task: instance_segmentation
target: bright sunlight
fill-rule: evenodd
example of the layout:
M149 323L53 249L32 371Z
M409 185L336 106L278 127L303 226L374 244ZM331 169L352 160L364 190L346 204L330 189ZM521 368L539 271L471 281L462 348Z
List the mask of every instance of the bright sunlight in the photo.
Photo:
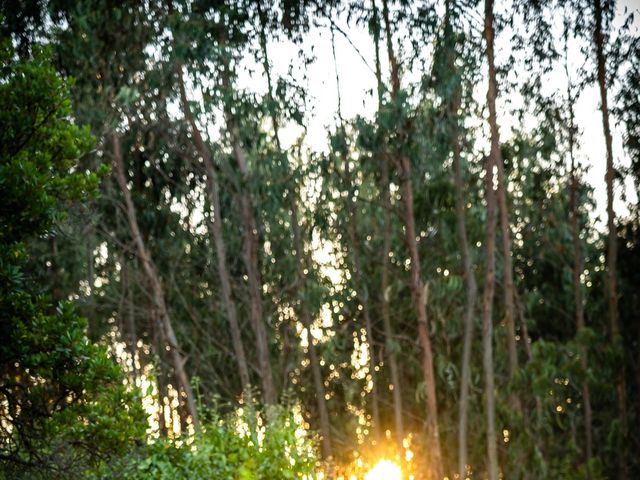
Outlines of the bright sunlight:
M402 480L402 474L400 466L394 462L389 460L381 460L365 475L364 480Z

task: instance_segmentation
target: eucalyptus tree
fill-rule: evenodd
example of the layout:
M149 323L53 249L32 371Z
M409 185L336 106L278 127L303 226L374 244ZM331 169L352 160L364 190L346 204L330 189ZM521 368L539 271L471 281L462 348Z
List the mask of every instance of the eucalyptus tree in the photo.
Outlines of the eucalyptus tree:
M224 30L220 29L218 33L220 52L218 71L219 75L218 84L221 93L223 113L227 132L241 185L238 195L240 206L240 215L243 228L243 239L242 256L248 280L250 318L255 337L258 363L262 389L262 396L265 403L270 404L276 403L277 397L269 354L269 344L264 314L262 292L263 287L259 262L259 242L255 200L249 187L252 179L249 167L249 158L240 132L241 120L237 115L237 108L233 108L235 95L234 82L236 74L234 69L232 45ZM234 15L242 16L241 12L237 11L230 5L228 10L223 12L223 25L230 25L238 22Z
M156 352L160 357L166 356L179 390L183 392L187 411L196 427L198 423L198 414L188 372L185 367L186 359L185 351L180 344L167 299L169 294L163 272L158 267L158 251L152 252L150 234L142 228L146 215L141 216L134 200L148 194L152 197L159 193L148 187L156 187L144 170L147 161L141 137L148 136L147 148L156 143L154 129L138 119L168 118L161 109L167 102L164 89L158 89L155 97L153 90L147 88L157 74L162 75L163 67L158 61L148 57L144 50L157 38L154 21L155 15L152 5L126 6L114 6L109 3L87 1L68 6L51 4L52 18L56 23L55 37L61 70L76 78L75 97L78 101L76 116L89 122L100 139L99 160L109 159L113 166L115 185L124 201L121 211L115 209L117 219L124 217L122 224L127 228L122 243L132 243L131 253L140 261L150 299L148 316L152 319L152 329L157 334L159 342ZM159 107L158 111L147 115L135 110L146 103ZM118 202L116 195L108 182L105 186L111 202ZM134 44L139 54L133 56L126 50ZM133 184L129 185L129 167L134 173ZM126 29L111 28L116 24L126 25ZM161 67L154 72L149 64ZM110 12L105 18L103 11Z
M176 2L173 27L178 43L169 47L178 49L175 56L179 70L185 65L195 86L199 88L210 124L207 128L208 135L220 126L222 137L217 146L222 167L230 181L219 185L217 169L210 149L214 147L210 138L206 144L197 126L197 120L192 112L183 80L178 77L179 90L185 89L181 104L191 129L196 149L203 160L208 184L207 189L211 205L216 211L216 195L229 195L236 199L232 211L239 223L242 242L240 259L243 265L246 284L247 301L241 306L247 310L253 338L253 343L262 398L266 404L276 404L277 396L270 356L269 313L265 312L261 260L261 231L256 196L259 179L256 167L257 161L253 147L259 139L249 136L255 126L249 97L235 85L242 52L247 48L248 13L245 5L232 2L215 5L199 2L183 5ZM217 231L216 222L222 229L224 205L218 205L218 212L213 212L212 235L216 251L217 269L228 321L238 325L238 329L232 328L235 361L243 363L241 345L241 320L233 320L236 309L231 276L225 267L227 251L222 231ZM246 359L247 368L241 367L241 383L247 384L250 379L249 364L252 360ZM217 119L211 113L221 113ZM234 171L230 170L231 165L235 165ZM234 187L227 190L224 186Z
M614 52L614 47L611 43L612 24L616 6L616 1L594 0L590 2L580 2L581 13L576 20L576 32L590 43L590 52L594 61L593 77L598 88L599 93L606 158L606 172L605 177L607 196L607 227L608 231L606 255L606 292L609 326L612 344L621 350L620 358L625 359L619 319L617 276L617 239L616 216L614 205L616 172L614 164L612 131L610 121L609 90L613 82L605 56ZM628 478L627 449L625 444L628 433L628 419L626 393L625 364L623 360L619 366L616 382L616 389L621 437L618 472L621 479Z
M447 1L445 5L445 13L434 61L433 78L446 105L446 116L450 138L450 146L453 163L453 172L455 188L455 203L456 225L466 291L466 300L464 310L464 318L463 351L461 363L458 429L458 473L462 479L467 475L468 467L468 435L467 431L469 403L469 391L471 379L471 359L478 288L474 270L471 246L467 232L466 219L465 183L462 159L464 132L460 125L463 119L460 113L463 102L468 93L463 91L465 78L472 79L472 72L466 72L455 65L464 61L467 69L473 68L469 59L460 59L458 51L466 52L465 35L461 33L460 18L463 13L460 5L453 1Z
M409 106L404 102L405 97L401 90L400 68L393 44L392 25L387 0L383 0L382 11L385 27L387 52L390 66L391 98L392 106L398 118L395 127L395 136L392 154L400 184L400 190L402 199L405 239L410 259L410 286L413 304L418 325L419 339L423 355L422 368L426 392L426 415L428 446L430 452L431 478L442 478L443 469L438 420L438 414L433 356L426 306L427 302L427 288L423 282L421 270L421 261L417 246L411 166L411 160L406 151L410 132L405 109Z
M393 338L393 330L390 307L391 286L390 277L390 259L392 240L392 207L391 202L389 161L387 157L388 153L385 149L379 153L381 168L381 190L383 217L382 235L383 239L381 275L381 284L380 288L381 294L383 325L385 337L385 350L388 359L392 389L394 410L394 419L396 439L398 446L403 446L404 430L402 389L397 353L397 344ZM382 28L380 14L377 5L376 0L372 0L372 11L370 23L370 29L373 38L375 51L375 69L377 88L378 111L383 108L383 96L385 88L382 79L382 72L380 54L380 44Z
M185 118L191 130L194 144L204 165L207 180L206 184L211 210L208 225L215 246L217 270L221 293L227 316L232 342L235 359L238 369L243 392L250 396L250 374L242 338L236 305L233 297L231 276L227 262L227 249L222 226L222 214L220 198L220 188L219 177L210 147L206 144L191 108L184 81L182 63L177 59L176 64L176 77L180 95L180 99ZM174 30L174 39L177 34Z
M486 54L488 65L488 81L487 102L489 110L488 120L491 137L491 147L489 156L485 160L485 196L487 212L485 247L485 275L483 297L482 322L483 328L483 361L485 384L485 408L487 455L487 472L490 480L498 480L499 470L497 451L497 441L495 427L495 388L493 354L493 304L495 284L495 239L496 217L495 168L499 171L502 161L496 107L497 83L494 53L494 23L493 0L484 0L484 35L486 43ZM500 184L501 177L496 181Z
M302 223L299 218L300 214L299 201L300 182L294 172L286 172L291 179L286 192L289 202L290 222L293 240L293 248L296 265L297 314L307 331L309 361L312 372L315 395L319 417L323 456L330 461L333 455L331 437L331 428L326 398L325 383L322 372L322 367L314 337L311 332L312 324L312 317L311 306L308 300L309 290L307 283L307 276L309 269L308 249L303 242ZM263 71L267 81L267 90L268 112L273 130L273 139L275 143L275 152L277 156L281 157L287 166L291 165L287 152L283 149L280 138L280 120L282 116L280 109L280 102L275 99L272 72L272 68L269 57L267 37L268 32L273 36L277 33L274 29L265 5L260 2L256 2L258 30L262 61ZM288 5L284 5L285 13ZM278 82L280 87L283 82Z
M574 254L573 269L573 283L575 307L576 335L583 333L585 327L584 306L581 277L584 270L584 262L580 237L580 219L578 207L578 187L577 168L575 155L576 137L577 132L575 121L574 105L577 97L573 84L568 64L569 59L568 52L569 23L565 20L564 30L565 50L564 54L565 60L565 71L567 78L567 98L568 122L566 135L568 152L570 161L569 182L569 188L570 194L569 201L571 230ZM582 394L584 405L585 439L585 459L587 467L587 478L591 478L590 465L593 453L592 410L590 389L589 384L585 381L582 386ZM581 365L584 370L588 370L588 352L584 348L581 353Z

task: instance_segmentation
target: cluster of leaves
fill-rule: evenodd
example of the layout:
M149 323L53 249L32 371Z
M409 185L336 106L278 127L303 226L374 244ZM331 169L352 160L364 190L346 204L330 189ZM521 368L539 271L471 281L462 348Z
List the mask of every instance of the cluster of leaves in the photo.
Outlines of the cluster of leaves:
M214 413L198 433L190 437L174 439L160 439L143 447L128 459L121 462L115 462L97 474L97 478L155 479L162 480L233 478L240 480L315 478L320 466L317 460L314 440L306 430L302 418L296 413L296 407L269 407L266 412L260 412L252 405L246 405L222 417Z

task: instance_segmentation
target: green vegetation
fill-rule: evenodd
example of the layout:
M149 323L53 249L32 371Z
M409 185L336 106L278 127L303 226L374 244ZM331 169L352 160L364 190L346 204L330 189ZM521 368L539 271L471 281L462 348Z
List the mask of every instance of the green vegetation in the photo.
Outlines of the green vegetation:
M87 322L76 313L71 303L62 301L54 303L33 279L28 245L33 239L47 234L70 202L86 200L96 189L99 180L96 173L77 173L77 159L94 145L88 129L82 129L70 123L71 105L68 94L69 85L58 77L47 53L37 50L29 61L16 61L9 43L4 41L1 53L0 104L2 128L0 135L0 195L2 199L0 233L0 308L2 312L0 356L2 399L2 478L66 478L70 475L82 476L83 472L106 458L126 452L134 442L143 440L146 429L138 392L128 390L123 384L123 372L107 355L106 348L90 342L86 335Z
M638 12L610 0L479 2L453 0L261 1L150 0L145 2L32 0L0 4L0 480L66 478L109 479L268 479L363 478L376 462L383 478L398 470L415 479L632 479L640 476L640 429L640 317L640 133Z

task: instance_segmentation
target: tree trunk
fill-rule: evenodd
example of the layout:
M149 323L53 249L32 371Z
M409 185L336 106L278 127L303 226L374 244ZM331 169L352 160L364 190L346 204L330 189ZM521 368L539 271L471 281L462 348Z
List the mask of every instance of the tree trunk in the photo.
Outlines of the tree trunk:
M483 296L482 322L483 326L483 363L485 378L485 404L487 447L487 457L488 461L487 470L489 480L498 480L499 470L497 454L497 443L495 427L495 396L493 354L493 322L492 315L495 284L495 246L496 212L496 198L494 186L494 167L499 169L498 165L501 161L500 143L496 115L497 84L494 59L493 0L485 0L485 7L484 32L486 43L486 51L489 68L489 82L487 96L487 101L489 109L489 123L491 135L491 147L490 156L486 159L485 180L485 187L487 207L487 220L485 246L485 282Z
M428 449L431 453L430 463L431 467L430 474L432 479L442 479L443 471L438 422L435 377L434 373L433 358L426 306L427 301L425 288L421 276L421 266L416 237L415 219L413 207L413 191L411 181L411 162L407 156L398 151L397 156L397 163L404 214L405 226L405 239L409 253L411 269L410 284L413 303L417 319L419 340L423 353L422 367L426 393L426 420L428 443ZM391 27L387 0L383 0L383 16L385 24L387 47L391 68L392 98L397 101L400 87L400 80L398 64L393 48L392 41ZM404 125L400 125L397 130L401 138L407 138Z
M383 325L385 337L385 352L389 365L394 412L394 418L396 441L399 449L403 449L404 432L402 398L400 379L400 373L397 358L395 345L393 341L393 331L391 321L390 298L390 278L391 228L391 214L389 158L384 150L380 156L382 177L383 233L382 269L381 276L381 296ZM378 103L378 110L382 108L382 100L383 88L379 46L380 40L380 23L375 0L372 0L374 20L373 29L375 56Z
M138 255L148 279L152 292L152 296L156 310L158 327L165 342L165 347L169 354L178 384L178 391L181 387L186 397L187 408L195 428L199 430L199 419L193 391L190 384L188 375L184 367L186 360L181 353L179 346L165 302L164 291L154 263L144 243L138 224L134 206L128 186L121 153L119 137L114 133L112 137L112 159L117 182L125 200L126 214L132 238L135 243Z
M500 151L499 136L498 139L498 150L494 160L497 170L497 197L499 209L503 260L503 296L505 315L505 324L507 331L507 344L509 363L509 380L513 380L515 373L518 368L518 362L515 325L515 293L511 241L511 232L509 222L509 210L507 198L507 186L508 182L504 168L504 161ZM493 20L493 0L491 0L490 25L487 27L485 18L485 29L490 27L491 47L487 46L487 56L492 55L489 64L489 71L490 81L494 81L494 110L495 108L495 97L497 97L497 82L494 62L493 43L494 39ZM517 410L521 410L519 401L514 394L511 400ZM497 121L494 117L496 124L496 135L497 133ZM485 30L486 34L490 33Z
M469 394L471 371L471 359L474 325L474 313L477 297L477 284L473 267L465 220L464 176L461 159L460 137L457 112L460 108L461 100L460 84L457 82L449 106L449 119L452 123L451 139L453 146L453 160L455 191L455 202L457 231L462 260L463 272L466 290L466 298L464 316L463 352L461 364L460 394L459 407L458 434L459 457L458 462L458 472L461 478L467 478L467 433ZM448 60L451 77L454 78L456 71L455 67L454 44L449 51ZM447 13L445 17L446 27L451 29L449 14L449 2L447 2Z
M231 141L233 153L241 179L241 187L238 193L241 221L243 228L243 235L242 258L247 273L250 308L250 318L256 341L256 348L261 380L263 402L274 405L277 401L277 394L271 369L266 321L263 314L262 293L262 283L258 257L259 240L253 200L247 184L250 180L249 176L246 153L243 147L239 128L230 104L226 101L223 107L227 130ZM230 68L228 63L224 58L221 69L222 87L229 95L232 90L230 79Z
M410 160L403 154L400 159L400 183L405 219L406 241L411 263L411 271L410 286L418 323L419 342L423 351L423 357L422 366L425 385L427 406L427 432L429 439L429 447L431 449L432 479L441 479L443 474L438 425L436 391L431 340L429 334L428 320L426 308L427 300L425 286L422 281L420 260L418 252L413 206L413 195L411 183L411 171Z
M594 38L597 68L597 81L599 88L601 100L601 109L606 147L606 177L607 199L608 233L608 241L606 275L608 310L612 341L614 345L618 345L623 348L623 343L620 329L618 313L617 272L617 235L615 219L615 212L613 206L615 172L613 162L612 143L607 96L606 71L606 63L604 53L603 11L602 0L594 0L595 27L594 32ZM622 363L619 367L616 382L619 415L622 429L623 441L619 454L619 479L624 480L628 478L628 468L626 458L626 442L628 426L627 421L624 353L623 349Z
M210 220L208 224L216 251L217 268L223 301L226 311L231 334L233 348L237 363L243 392L250 397L250 376L239 325L236 306L232 296L231 278L227 264L226 255L226 248L222 226L222 215L219 196L219 182L213 159L210 151L205 144L191 111L186 93L181 66L177 65L176 70L181 100L185 117L191 128L196 148L203 161L207 177L207 190L210 203L212 208Z
M505 313L505 324L507 331L507 341L509 364L509 379L513 380L515 373L518 368L518 362L515 327L515 314L514 293L515 289L513 275L512 251L511 246L508 203L507 202L507 182L502 155L500 154L497 159L498 185L497 189L500 218L500 224L502 245L503 263L504 289L503 293ZM512 397L512 403L520 410L519 400L514 394Z

